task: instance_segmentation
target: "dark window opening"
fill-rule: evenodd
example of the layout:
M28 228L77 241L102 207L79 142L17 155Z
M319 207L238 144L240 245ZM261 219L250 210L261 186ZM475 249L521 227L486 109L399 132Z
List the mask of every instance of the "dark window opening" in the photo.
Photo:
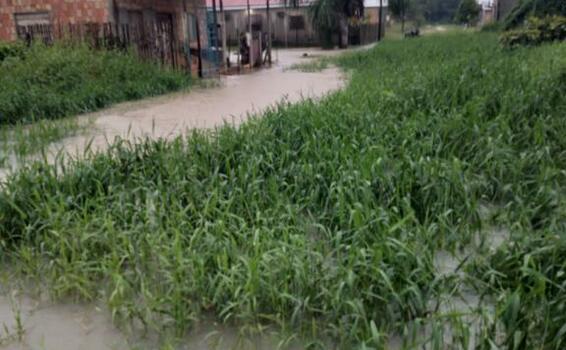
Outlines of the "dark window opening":
M289 19L289 26L291 30L304 30L305 28L305 23L304 16L298 15L294 15L296 16L290 16Z

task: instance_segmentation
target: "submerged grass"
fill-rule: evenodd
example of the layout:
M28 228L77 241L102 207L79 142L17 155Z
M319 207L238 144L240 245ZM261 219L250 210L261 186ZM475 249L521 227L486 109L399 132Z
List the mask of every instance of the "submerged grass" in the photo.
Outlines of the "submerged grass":
M313 73L322 71L328 68L330 63L331 59L327 57L320 57L312 60L308 62L294 64L289 67L290 70L296 70L302 72Z
M564 255L566 139L566 45L556 44L510 52L500 51L493 33L432 36L410 41L389 41L370 51L349 54L336 62L353 73L349 87L319 102L305 101L297 105L282 105L237 128L225 126L212 132L200 131L172 141L118 142L103 154L61 166L34 163L9 179L0 195L0 253L26 276L44 283L54 296L74 295L88 299L104 298L116 319L137 320L149 326L185 332L197 321L211 316L222 322L251 327L269 327L319 341L320 348L329 340L341 348L384 348L393 334L400 334L404 344L465 347L473 340L479 347L560 348L565 338L562 309L564 305ZM459 252L494 224L510 227L514 237L495 252L472 259L466 278L496 300L497 312L482 316L481 326L474 335L468 320L455 313L444 314L433 304L455 287L451 280L434 267L434 256L441 250ZM497 215L487 223L480 211L487 205L497 208Z
M66 137L72 136L82 132L92 127L92 120L80 120L75 117L70 117L57 120L40 120L34 123L0 126L0 168L9 167L15 163L21 163L31 156L39 156L42 152L46 151L49 145Z
M131 54L114 51L94 51L83 46L59 44L51 47L36 45L28 49L15 46L13 50L3 50L5 56L0 62L0 125L36 121L42 119L53 119L100 109L114 103L160 94L185 88L191 85L191 80L187 75L141 61Z

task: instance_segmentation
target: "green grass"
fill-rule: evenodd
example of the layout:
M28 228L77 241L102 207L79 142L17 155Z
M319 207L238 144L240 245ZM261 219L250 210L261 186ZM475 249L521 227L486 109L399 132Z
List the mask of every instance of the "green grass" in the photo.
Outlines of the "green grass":
M566 338L564 331L566 187L566 121L566 44L557 44L506 51L500 49L495 35L488 33L460 33L384 43L370 51L352 53L335 61L352 75L349 87L320 101L280 106L236 128L227 125L212 132L198 131L173 141L117 142L105 153L62 165L31 164L9 179L0 195L0 252L3 259L25 277L44 286L56 298L70 295L88 300L105 300L116 320L139 321L158 330L171 329L182 335L199 320L214 318L220 322L255 329L262 327L313 340L311 348L321 348L329 342L340 348L383 348L397 335L408 348L424 343L439 349L453 342L464 348L472 338L481 347L560 349ZM470 310L483 321L477 327L458 312L444 312L434 306L441 297L456 293L459 286L476 289L496 311ZM444 251L465 256L479 234L487 241L494 225L506 227L513 233L499 248L480 249L467 257L458 273L445 275L435 267L435 256ZM491 207L489 217L481 213Z
M453 24L426 24L424 25L420 25L419 28L421 36L425 36L437 34L452 34L459 33L467 31L461 26ZM385 40L397 40L404 39L404 33L401 29L401 22L395 22L391 25L386 27L385 34ZM414 28L416 24L411 21L405 22L405 32L409 31Z
M191 80L187 75L142 62L132 55L113 51L92 51L85 47L59 44L52 47L37 45L29 49L20 48L8 50L10 46L3 45L0 49L0 125L22 123L46 119L53 119L96 110L121 101L132 100L185 88L191 85Z
M301 72L312 73L319 72L324 70L328 68L330 63L331 59L327 57L318 57L313 59L312 59L307 62L294 64L289 67L289 70L296 70Z

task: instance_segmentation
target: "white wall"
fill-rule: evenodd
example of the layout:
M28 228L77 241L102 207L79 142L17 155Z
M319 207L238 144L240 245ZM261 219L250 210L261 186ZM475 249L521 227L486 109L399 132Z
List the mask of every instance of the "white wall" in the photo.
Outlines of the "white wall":
M364 7L379 7L380 3L380 0L364 0ZM388 0L382 0L383 7L388 7Z

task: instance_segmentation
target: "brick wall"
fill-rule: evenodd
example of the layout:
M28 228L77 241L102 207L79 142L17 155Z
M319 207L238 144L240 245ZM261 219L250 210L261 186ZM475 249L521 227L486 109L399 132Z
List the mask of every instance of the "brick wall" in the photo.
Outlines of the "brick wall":
M8 12L8 1L12 0L0 0L0 40L7 40L11 38L12 34L10 29L13 25L11 21L12 21L12 17L11 12Z
M177 37L182 40L186 38L186 29L184 12L193 13L200 19L202 42L205 43L206 22L205 13L205 0L187 0L183 1L175 0L0 0L0 40L14 40L16 36L15 14L19 13L40 12L48 12L52 23L58 23L105 22L114 21L115 6L123 13L129 10L150 11L172 14L173 24L177 31ZM119 21L124 23L123 18Z
M52 23L68 23L91 22L108 22L111 18L111 0L0 0L0 40L14 40L16 36L16 31L15 14L19 13L40 12L49 12Z

